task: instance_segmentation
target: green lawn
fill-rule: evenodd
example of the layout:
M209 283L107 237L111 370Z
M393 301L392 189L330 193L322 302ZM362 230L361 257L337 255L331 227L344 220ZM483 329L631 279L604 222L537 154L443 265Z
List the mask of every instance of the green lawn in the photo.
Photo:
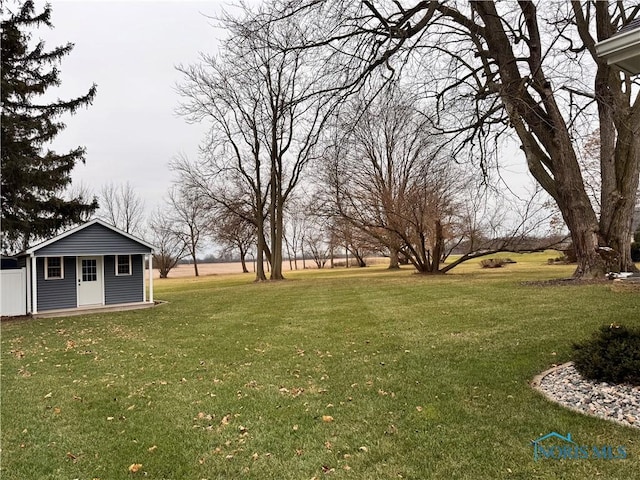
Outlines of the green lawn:
M502 269L482 270L472 262L443 277L423 277L406 270L391 273L379 267L289 273L287 282L254 284L249 274L156 282L156 297L169 302L155 309L64 318L6 322L2 323L1 429L1 479L13 479L309 479L333 478L356 479L633 478L640 470L640 431L570 412L545 400L527 384L539 372L569 359L572 341L584 339L601 324L615 322L640 326L640 294L610 291L610 285L532 286L521 282L569 276L572 267L545 266L547 255L511 256L519 262ZM534 460L531 441L551 431L571 435L578 444L623 446L629 456L624 460ZM141 464L137 472L128 471L132 464Z

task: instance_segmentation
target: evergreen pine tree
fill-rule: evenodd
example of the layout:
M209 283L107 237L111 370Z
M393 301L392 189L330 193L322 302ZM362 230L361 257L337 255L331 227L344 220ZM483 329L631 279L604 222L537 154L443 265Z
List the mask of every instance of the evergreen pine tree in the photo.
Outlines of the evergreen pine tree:
M74 113L81 107L91 104L96 93L96 85L91 86L87 94L71 100L37 103L38 97L43 95L49 87L60 85L59 72L56 67L64 56L71 52L73 44L69 43L47 52L43 41L30 45L31 34L29 30L43 25L52 28L50 20L51 8L47 4L42 12L36 15L33 0L27 0L12 11L7 7L2 10L1 104L1 167L2 251L26 248L31 241L56 233L63 227L79 223L98 207L96 199L86 199L79 195L74 198L64 198L65 189L71 184L71 171L78 161L84 162L85 148L79 147L67 153L59 154L44 147L66 126L58 118L65 113Z

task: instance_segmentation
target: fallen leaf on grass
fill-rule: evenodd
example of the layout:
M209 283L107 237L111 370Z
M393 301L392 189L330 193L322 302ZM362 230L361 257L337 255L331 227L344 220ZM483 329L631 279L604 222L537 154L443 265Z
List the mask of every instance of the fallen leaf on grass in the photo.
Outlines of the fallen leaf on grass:
M71 452L67 452L66 455L67 458L72 460L75 463L78 457L72 453Z
M55 414L59 414L61 413L61 409L58 407L56 407L53 409Z
M423 411L423 407L421 406L416 406L416 410L419 412L422 412Z
M141 464L134 463L129 466L128 471L131 473L137 473L141 469L143 465Z
M397 427L395 425L391 424L385 431L385 434L389 435L393 435L397 433L398 431Z
M332 416L328 415L323 415L322 417L322 421L326 423L329 423L334 421L334 418Z
M150 452L154 452L157 448L157 445L153 445L153 446L148 448L149 453Z
M43 397L45 399L51 398L52 396L52 392L50 392Z

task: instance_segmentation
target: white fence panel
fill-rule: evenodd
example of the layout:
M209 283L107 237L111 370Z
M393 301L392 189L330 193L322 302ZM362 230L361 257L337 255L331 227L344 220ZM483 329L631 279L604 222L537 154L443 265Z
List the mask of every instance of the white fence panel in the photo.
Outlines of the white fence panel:
M26 315L26 268L20 269L0 270L0 314L4 316Z

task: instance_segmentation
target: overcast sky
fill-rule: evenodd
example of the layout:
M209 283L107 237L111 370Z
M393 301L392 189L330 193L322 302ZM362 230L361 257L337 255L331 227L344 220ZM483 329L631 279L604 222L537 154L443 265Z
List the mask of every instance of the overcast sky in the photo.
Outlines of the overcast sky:
M53 30L42 28L33 33L34 39L43 38L49 48L71 42L75 44L74 50L61 63L61 87L51 91L56 98L67 99L85 94L94 82L99 86L94 104L63 120L68 126L53 143L53 148L60 153L82 144L87 149L86 164L77 166L73 173L74 184L82 184L97 193L104 184L111 182L118 184L129 181L144 200L149 211L159 204L173 177L167 163L180 151L194 158L205 130L204 125L190 125L174 113L179 101L174 85L182 79L174 66L197 62L199 52L215 53L219 39L224 36L224 32L212 26L213 22L208 16L219 14L226 4L220 1L87 1L51 0ZM40 9L45 2L39 2L36 7Z

